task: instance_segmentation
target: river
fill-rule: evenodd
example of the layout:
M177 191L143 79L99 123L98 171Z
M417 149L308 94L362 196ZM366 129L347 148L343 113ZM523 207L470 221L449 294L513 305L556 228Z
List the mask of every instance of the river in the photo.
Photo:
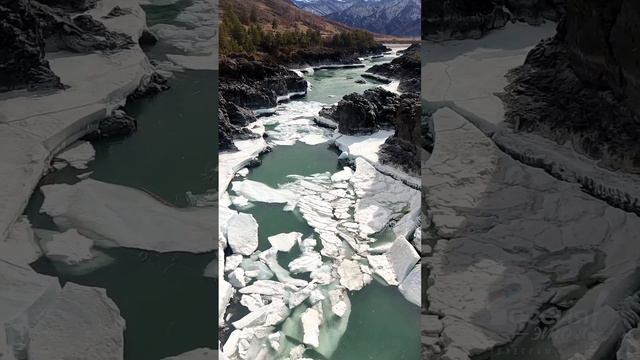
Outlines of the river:
M323 106L334 104L347 94L382 85L373 81L357 82L366 69L376 63L390 61L402 47L393 47L394 51L383 58L366 59L364 68L343 69L303 70L310 86L308 94L302 98L279 104L273 114L259 118L265 126L268 142L273 150L263 156L261 165L250 170L246 177L236 176L235 181L251 180L276 188L286 187L302 178L313 182L313 174L333 174L343 169L343 165L338 161L339 150L328 142L333 134L331 130L313 124L313 118ZM361 290L349 293L352 309L343 334L337 328L332 335L328 329L320 337L322 351L317 352L310 349L305 352L305 357L330 360L416 360L420 358L420 308L405 300L396 287L390 287L375 280ZM231 206L235 210L253 215L259 225L259 252L272 247L266 237L282 233L299 232L306 238L314 234L314 229L305 219L298 209L287 211L280 204L253 201L247 206ZM288 339L300 337L299 317L305 305L295 309L283 327ZM289 262L302 254L296 245L290 252L278 253L277 262L285 269ZM247 314L247 310L239 303L232 303L228 311L233 317L227 322L232 322ZM343 327L339 320L328 326ZM391 89L397 87L397 83L382 86ZM235 196L235 191L229 190L230 195ZM309 280L303 275L296 278ZM332 344L322 344L324 340Z
M91 172L90 178L104 182L145 190L164 202L177 207L189 207L188 193L199 194L217 189L217 110L216 105L217 71L186 70L182 72L176 72L170 81L171 89L156 96L139 100L126 106L126 112L138 120L138 131L130 137L93 142L97 155L84 171L68 167L45 176L40 185L79 182L77 174ZM62 282L70 281L84 285L106 288L108 296L117 304L126 323L125 340L125 360L157 360L203 347L217 348L217 279L203 277L203 269L215 259L215 254L163 253L123 248L98 249L102 257L88 266L80 265L70 266L51 261L44 257L32 265L40 273L58 276ZM145 5L149 27L159 23L170 23L192 2L182 0L167 6ZM39 212L44 196L37 190L31 199L26 212L35 228L58 230L50 217ZM176 49L161 39L156 45L148 50L149 58L159 62L166 61L165 53L175 53Z

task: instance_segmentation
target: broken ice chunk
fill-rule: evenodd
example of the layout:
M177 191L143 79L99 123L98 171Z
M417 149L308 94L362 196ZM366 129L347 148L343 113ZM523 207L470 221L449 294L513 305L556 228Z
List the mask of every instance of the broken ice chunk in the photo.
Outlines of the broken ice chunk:
M398 285L399 283L396 277L396 275L390 262L386 255L368 255L367 259L372 270L377 274L389 285Z
M363 274L361 271L360 265L358 262L351 260L345 260L338 266L338 274L340 278L340 284L350 290L353 291L362 289L364 286L364 281Z
M64 161L76 169L83 170L87 168L87 164L95 158L95 151L91 143L84 141L74 144L63 152L55 156L55 159Z
M308 308L301 316L302 323L304 332L303 342L315 348L319 346L319 330L322 320L320 312L314 308Z
M252 284L246 287L239 290L240 293L245 294L250 294L273 295L283 295L285 291L285 285L279 282L270 280L257 280Z
M314 251L310 251L305 253L301 256L297 258L290 262L288 266L291 272L295 274L307 272L311 272L319 268L322 264L322 259L320 253Z
M344 290L338 289L333 290L329 291L329 297L330 299L332 312L338 317L342 317L346 314L349 309L350 305L349 301L348 296Z
M237 268L231 272L228 276L229 282L233 287L237 288L241 288L245 287L247 283L247 279L246 279L244 270L241 268Z
M234 322L233 325L236 329L242 329L247 327L276 325L285 320L289 314L289 310L283 301L279 299L274 299L273 302L255 311L251 312L242 318Z
M275 189L265 184L251 180L244 180L242 181L236 181L232 183L232 190L236 193L246 198L250 201L269 203L284 203L295 202L297 198L297 195L290 191L285 189Z
M268 240L274 248L275 248L279 251L287 252L291 250L293 246L301 240L303 234L298 232L292 232L288 233L283 233L271 236L268 237Z
M344 169L338 172L334 173L331 177L331 181L334 182L348 181L353 175L353 172L351 168L347 167L344 168Z
M394 242L387 255L396 275L398 282L402 282L407 275L418 261L420 260L420 256L415 249L403 236L399 236Z
M219 287L219 307L218 311L219 317L219 326L224 326L224 316L229 302L233 295L235 291L231 285L222 278Z
M229 219L227 227L227 240L229 245L234 253L245 255L250 255L257 250L258 244L258 223L252 215L243 213L237 213Z
M421 265L417 264L414 268L405 278L399 286L399 290L406 299L410 302L418 306L421 306Z
M77 229L72 229L63 233L53 235L52 240L47 242L44 247L45 252L47 257L55 261L59 261L70 265L74 265L84 261L93 259L95 256L91 251L94 241L78 233Z

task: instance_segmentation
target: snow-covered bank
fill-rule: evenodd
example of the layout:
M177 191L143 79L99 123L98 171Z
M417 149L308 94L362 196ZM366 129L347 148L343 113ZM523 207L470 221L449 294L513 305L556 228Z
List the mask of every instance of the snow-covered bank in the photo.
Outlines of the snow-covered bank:
M509 70L523 64L527 54L541 39L554 35L555 23L535 27L524 24L510 24L502 30L493 31L480 40L463 40L438 43L424 42L423 57L428 60L422 70L423 98L435 107L449 106L470 121L492 139L503 150L518 160L531 166L540 167L559 179L580 184L589 193L625 210L640 213L640 176L611 170L599 167L599 162L590 159L569 146L559 144L535 134L522 132L515 133L504 123L505 107L496 94L504 91L507 81L505 76Z
M0 98L0 174L4 174L0 188L0 242L5 240L13 224L22 212L38 181L46 171L51 157L56 153L93 129L97 122L105 118L115 107L124 103L128 95L147 82L152 72L152 67L140 47L136 45L131 48L108 54L94 53L90 54L62 53L46 54L52 69L69 89L37 94L21 92L4 93ZM137 39L146 26L144 13L138 4L125 0L104 0L89 13L111 30L124 32ZM116 6L131 9L132 13L108 19L101 18Z
M256 158L267 148L267 144L262 136L264 133L264 124L259 120L249 126L249 129L258 136L256 139L242 140L236 140L234 143L239 151L233 151L221 152L218 156L218 178L219 198L224 195L231 181L237 172L246 166L252 160Z
M334 144L342 151L345 156L351 159L363 158L380 172L385 175L401 181L406 185L416 189L421 189L421 179L417 176L409 174L393 166L380 163L378 153L381 147L389 137L393 135L395 131L389 130L379 130L373 134L360 136L336 134L333 140Z
M557 180L542 170L521 164L503 152L484 134L467 120L449 109L441 109L433 115L436 142L434 150L425 167L424 184L432 226L425 239L435 245L433 255L424 259L430 269L428 296L430 314L436 316L427 324L436 330L429 335L431 341L441 346L445 357L464 359L510 342L529 324L535 324L544 316L543 305L558 309L576 302L551 331L552 342L565 359L577 355L594 360L592 350L609 346L611 338L603 335L606 329L623 329L632 325L620 320L627 311L628 297L638 290L637 265L640 260L638 245L631 240L640 228L640 217L624 212L586 194L577 185ZM596 279L604 283L591 288L585 286ZM566 337L579 331L583 335L578 338Z
M437 43L424 41L422 48L423 65L422 70L422 98L428 101L452 101L459 107L473 113L477 116L496 124L504 121L504 104L495 94L502 91L507 84L505 76L508 71L524 63L526 55L540 40L552 36L555 32L555 23L548 23L533 27L523 23L510 23L504 29L492 32L478 40L460 40Z

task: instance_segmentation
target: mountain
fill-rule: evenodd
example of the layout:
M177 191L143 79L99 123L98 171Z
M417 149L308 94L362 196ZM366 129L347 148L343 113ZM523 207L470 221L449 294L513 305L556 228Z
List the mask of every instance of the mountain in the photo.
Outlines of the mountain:
M342 11L348 8L357 3L363 2L365 0L293 0L293 3L300 8L313 13L320 16L325 16Z
M323 16L328 19L342 23L348 26L365 29L375 33L400 36L420 36L420 28L421 0L291 0L302 9Z
M255 13L255 22L275 32L281 32L294 29L303 30L309 29L318 31L323 35L329 35L351 30L353 30L342 24L302 10L288 0L254 0L250 1L242 0L220 0L221 17L225 17L225 12L232 10L239 16L249 17ZM277 24L275 28L271 26L272 23Z

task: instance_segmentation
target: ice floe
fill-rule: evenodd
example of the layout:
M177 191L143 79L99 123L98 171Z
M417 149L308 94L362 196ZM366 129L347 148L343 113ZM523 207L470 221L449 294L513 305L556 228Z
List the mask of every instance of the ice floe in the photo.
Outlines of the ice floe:
M56 261L60 261L70 265L74 265L84 261L91 260L96 256L92 252L94 241L80 234L74 229L70 229L63 233L54 235L51 241L47 242L44 246L46 256L52 260Z
M234 215L228 220L227 237L228 244L235 254L250 255L258 248L258 224L253 216L249 214L239 213Z
M319 328L322 321L321 316L321 312L313 308L309 308L302 313L301 318L303 326L304 335L303 342L308 345L315 348L319 346Z
M262 183L247 179L245 180L232 182L232 191L239 195L240 195L251 201L270 203L284 203L295 202L299 196L285 189L274 189Z
M311 101L295 101L278 105L275 110L275 114L261 119L265 125L273 125L273 128L266 132L269 136L269 142L275 145L293 145L299 141L309 145L316 145L328 142L331 138L334 131L317 126L314 120L314 116L322 109L323 104Z
M58 296L52 302L37 323L29 331L29 359L39 360L60 359L110 359L119 360L124 359L124 337L125 321L120 315L119 309L108 297L104 289L83 286L72 283L67 283Z
M82 170L87 168L87 164L95 158L95 151L92 145L89 142L83 141L75 144L70 147L63 152L55 156L55 159L63 161L67 163L74 168Z
M39 258L42 252L41 249L36 240L30 223L26 216L21 216L15 223L8 237L3 240L0 240L0 259L7 262L22 266L26 266Z
M241 360L258 358L309 359L307 349L312 349L324 358L331 358L346 330L351 312L350 291L358 291L380 277L375 275L375 261L383 260L378 268L387 275L388 283L397 286L403 284L402 294L416 304L415 292L419 290L420 279L417 252L406 238L413 235L420 223L420 197L415 185L401 176L399 169L389 171L397 177L385 175L378 168L377 150L393 132L376 133L370 141L367 137L345 138L343 143L346 157L352 157L355 170L347 166L334 174L328 172L304 176L290 175L285 183L273 186L247 179L233 181L229 191L220 195L221 204L229 206L236 196L254 203L275 203L286 204L283 209L300 215L313 230L313 234L305 237L298 232L275 234L267 238L272 247L266 250L251 249L240 259L237 254L227 257L224 268L226 280L237 287L237 297L240 307L232 306L232 312L241 311L243 317L228 325L228 339L222 346L224 356L230 360ZM299 141L309 144L318 144L329 139L333 131L318 127L313 120L322 104L295 101L277 105L273 114L259 118L260 127L268 126L268 141L275 146L292 145ZM232 227L228 221L238 213L224 208L221 212L225 224L220 227L227 236ZM378 244L377 235L387 230L398 243ZM230 180L241 167L223 169L221 164L221 172L227 171ZM371 263L370 256L380 256ZM293 248L297 242L300 252ZM371 252L375 244L377 253Z
M434 115L434 129L438 141L425 169L424 182L432 227L426 235L428 240L435 242L432 257L425 258L430 269L428 294L429 312L441 315L443 327L441 335L446 346L443 352L456 353L461 356L473 356L509 342L535 317L546 303L561 301L576 290L565 286L597 279L604 282L587 290L549 332L551 342L563 358L598 359L598 354L610 352L626 331L625 298L639 287L636 269L640 252L630 248L629 240L640 228L640 219L637 215L624 212L586 194L575 184L559 181L541 169L525 166L504 153L479 129L451 109L440 109ZM597 262L598 254L605 254L597 274L590 274L589 269ZM581 334L581 338L571 338L576 334ZM517 319L508 315L518 313Z
M184 9L176 18L173 24L157 24L151 27L151 31L159 38L183 52L182 54L168 54L167 58L182 67L197 70L217 70L218 66L217 31L217 19L218 13L217 2L208 0L195 0L192 4Z
M268 237L268 240L274 248L275 248L279 251L287 252L291 250L295 244L297 244L302 238L303 233L295 232L289 233L284 233L271 236Z
M216 228L215 219L218 213L212 208L195 208L181 209L166 205L144 192L136 189L87 179L73 185L61 184L43 186L42 190L45 196L41 211L50 215L61 230L77 229L79 233L92 239L97 243L108 246L114 245L163 252L179 251L197 253L213 251L216 247L215 236Z

